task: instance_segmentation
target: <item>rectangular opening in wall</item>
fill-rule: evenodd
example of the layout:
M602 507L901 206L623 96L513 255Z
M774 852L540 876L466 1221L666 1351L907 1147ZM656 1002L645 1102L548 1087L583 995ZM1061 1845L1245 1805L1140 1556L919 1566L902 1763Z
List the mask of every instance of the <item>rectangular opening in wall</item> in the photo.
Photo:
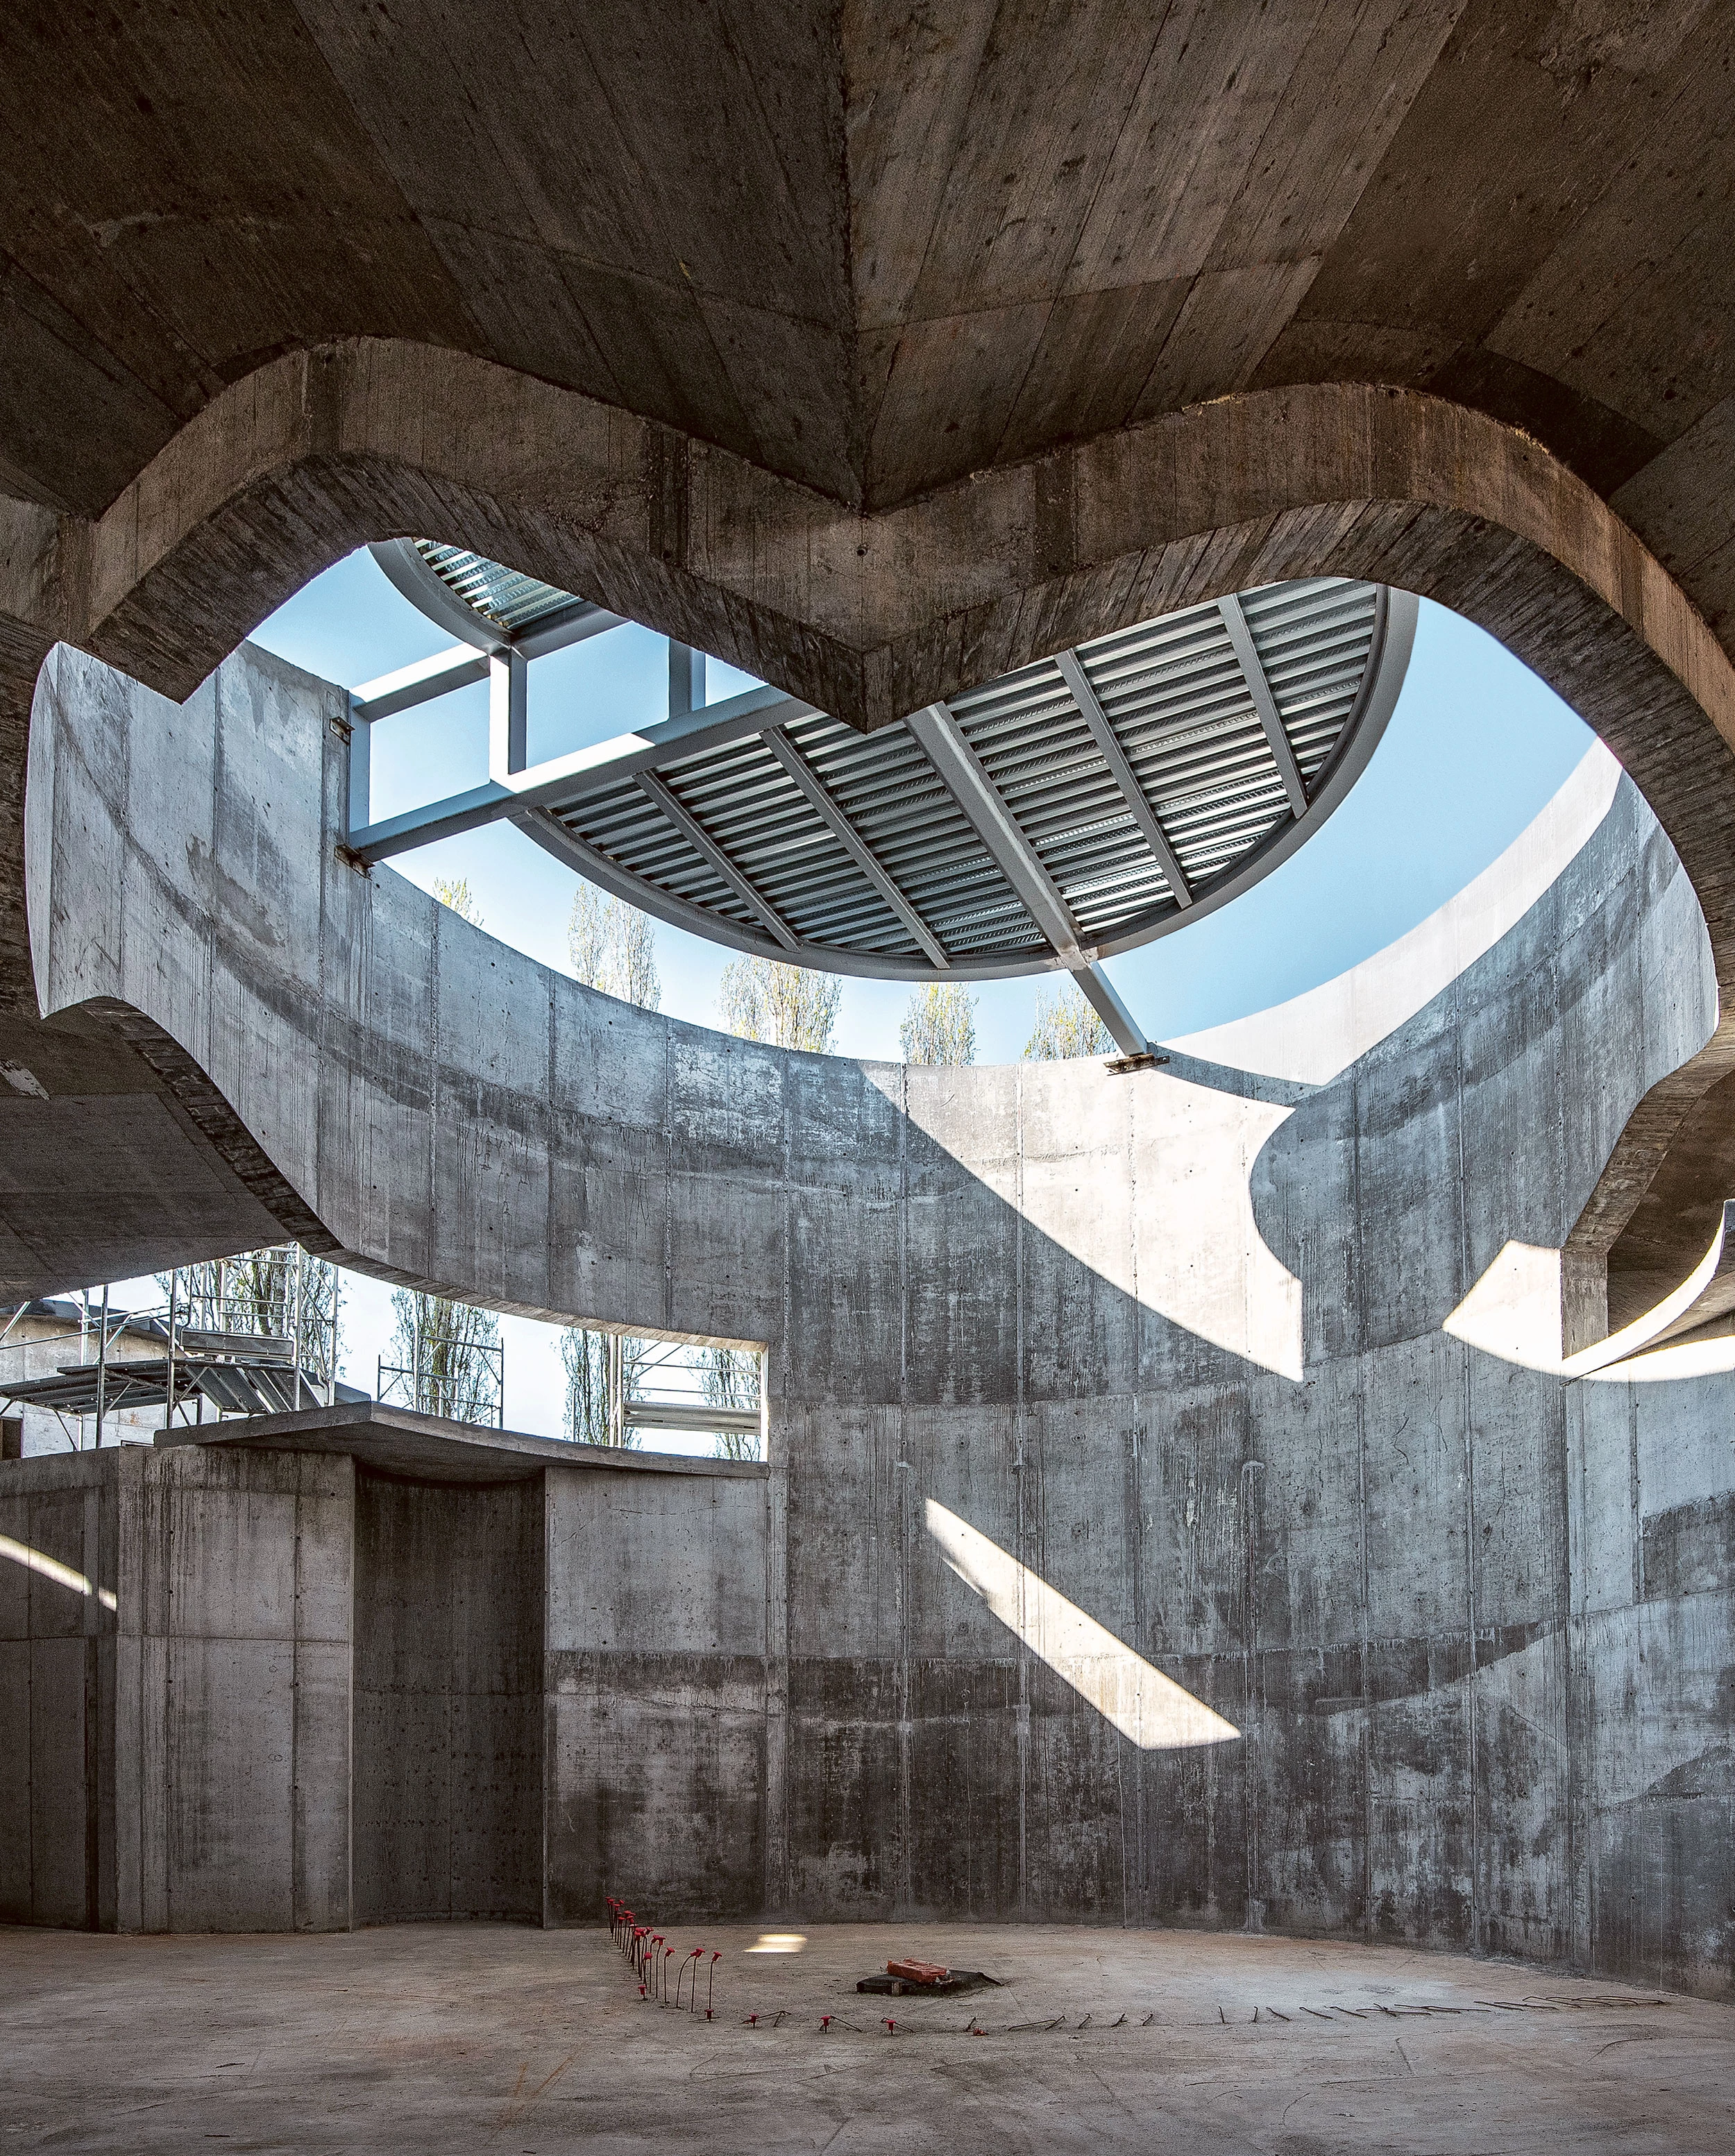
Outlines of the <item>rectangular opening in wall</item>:
M608 1333L574 1328L562 1342L567 1377L567 1435L577 1442L744 1460L762 1460L766 1455L764 1350L755 1344Z

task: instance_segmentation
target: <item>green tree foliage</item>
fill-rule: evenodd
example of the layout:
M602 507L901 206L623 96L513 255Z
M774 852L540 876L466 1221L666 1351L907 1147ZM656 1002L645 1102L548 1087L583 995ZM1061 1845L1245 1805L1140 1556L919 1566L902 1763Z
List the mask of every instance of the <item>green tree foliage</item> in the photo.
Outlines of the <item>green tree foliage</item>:
M1034 1024L1023 1051L1023 1060L1047 1060L1111 1055L1116 1052L1115 1043L1102 1019L1068 975L1052 987L1038 989Z
M760 1358L756 1352L710 1346L701 1351L701 1388L708 1404L739 1409L756 1408L759 1405ZM737 1430L718 1432L715 1456L734 1460L756 1460L760 1456L757 1433Z
M963 1065L973 1063L976 1046L975 1014L978 998L960 983L925 983L912 993L899 1031L905 1061L915 1065Z
M722 971L718 1004L726 1029L740 1037L768 1043L785 1048L822 1053L829 1052L841 996L841 983L837 977L750 955L731 963Z
M607 1376L608 1335L576 1327L564 1331L559 1348L566 1374L566 1433L571 1441L600 1445L613 1445L617 1440L609 1419ZM622 1339L624 1394L632 1398L647 1352L644 1342L629 1337ZM638 1433L623 1430L619 1440L622 1449L633 1449L640 1443Z
M470 924L480 927L483 926L480 909L473 896L467 878L458 879L436 878L434 886L434 894L439 902L452 910Z
M418 1291L399 1290L393 1292L395 1363L405 1374L397 1381L418 1411L466 1422L494 1421L500 1408L499 1323L493 1312Z
M660 981L654 959L654 933L650 918L639 910L581 880L576 891L568 926L569 953L574 975L582 983L636 1006L654 1010L660 1008Z

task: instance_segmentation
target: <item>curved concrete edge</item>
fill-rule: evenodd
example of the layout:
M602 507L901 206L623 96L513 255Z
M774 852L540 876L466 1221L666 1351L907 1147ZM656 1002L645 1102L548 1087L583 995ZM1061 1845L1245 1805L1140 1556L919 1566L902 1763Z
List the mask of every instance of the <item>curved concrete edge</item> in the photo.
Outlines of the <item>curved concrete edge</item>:
M351 547L446 518L446 536L751 670L856 725L874 726L1065 646L1191 602L1322 569L1341 547L1410 554L1430 512L1456 536L1483 524L1553 561L1627 625L1735 743L1735 666L1661 565L1586 485L1521 431L1424 392L1331 383L1243 393L973 477L891 511L861 512L593 399L442 348L362 338L279 358L226 389L181 429L108 511L89 525L16 503L0 505L0 619L28 634L80 643L167 693L183 698L267 612ZM1032 495L1061 468L1074 508L1069 529L1038 533ZM244 580L224 552L224 527L238 520L252 541ZM1365 572L1429 595L1430 583ZM1476 578L1473 547L1455 578ZM1402 510L1401 523L1362 511Z
M1624 1380L1650 1355L1689 1337L1706 1344L1735 1308L1735 1202L1730 1203L1710 1245L1686 1279L1650 1310L1589 1348L1567 1353L1563 1340L1562 1251L1509 1240L1442 1327L1449 1335L1500 1359L1568 1379ZM1694 1373L1735 1368L1735 1336L1731 1336L1727 1359L1698 1358Z
M387 869L363 877L340 860L342 693L253 653L231 662L182 708L69 651L44 678L28 825L34 919L46 1007L80 1006L136 1045L270 1215L308 1246L396 1283L456 1294L531 1317L762 1341L776 1328L769 1311L735 1321L694 1304L675 1315L669 1255L618 1304L549 1271L555 1229L535 1228L535 1209L563 1204L536 1188L523 1227L490 1229L496 1255L437 1256L431 1222L406 1235L408 1199L367 1224L372 1150L416 1129L434 1153L468 1153L471 1117L501 1164L522 1153L539 1179L556 1174L557 1135L588 1100L605 1116L664 1071L644 1111L685 1127L689 1071L702 1096L716 1071L764 1065L782 1091L804 1065L873 1093L946 1147L957 1146L952 1092L994 1100L1024 1070L987 1067L913 1088L905 1068L785 1055L613 1004L472 929ZM1033 1183L1023 1203L1033 1226L1126 1293L1151 1295L1200 1337L1295 1384L1305 1377L1301 1282L1262 1236L1252 1197L1258 1163L1306 1092L1358 1060L1459 978L1547 896L1608 814L1620 774L1597 747L1501 861L1410 935L1317 992L1195 1043L1225 1050L1216 1065L1149 1074L1168 1117L1220 1168L1208 1178L1146 1191L1163 1227L1136 1281L1130 1249L1109 1251L1060 1186ZM1091 1065L1057 1074L1093 1119L1108 1105ZM726 1143L774 1183L770 1127ZM416 1138L391 1177L426 1183ZM437 1145L434 1102L449 1096L450 1143ZM1247 1289L1224 1299L1214 1285L1226 1261ZM1666 1029L1646 1055L1678 1054Z
M427 528L588 594L869 726L1071 642L1248 585L1321 572L1362 576L1438 599L1490 629L1568 700L1605 739L1657 813L1700 896L1725 1005L1735 1004L1735 667L1677 586L1596 494L1522 433L1424 393L1341 384L1246 393L967 481L886 512L859 513L585 398L449 352L364 339L275 360L213 400L93 523L0 500L0 640L7 748L23 755L26 678L54 636L80 644L179 696L288 591L358 542ZM1621 1237L1729 1059L1722 1033L1649 1104L1614 1151L1584 1235L1582 1334L1599 1329L1600 1279L1624 1266ZM1727 1187L1700 1173L1690 1147L1647 1268L1688 1271ZM0 928L8 1006L29 1009L15 868L13 903ZM1071 506L1060 529L1035 514L1058 486ZM23 840L18 802L0 860Z
M1342 973L1278 1004L1165 1044L1202 1060L1311 1086L1328 1083L1424 1007L1511 930L1538 901L1609 813L1622 774L1617 761L1599 742L1591 746L1554 796L1495 861L1412 930Z

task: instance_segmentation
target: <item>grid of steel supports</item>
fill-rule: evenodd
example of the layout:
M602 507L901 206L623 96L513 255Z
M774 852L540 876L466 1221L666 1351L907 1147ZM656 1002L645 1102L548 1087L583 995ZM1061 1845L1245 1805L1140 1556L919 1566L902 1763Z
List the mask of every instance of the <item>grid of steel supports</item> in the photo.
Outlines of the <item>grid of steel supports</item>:
M906 978L992 978L1065 967L1091 994L1096 962L1168 932L1247 889L1330 814L1367 761L1397 697L1412 638L1415 602L1383 586L1331 578L1275 586L1186 609L1063 651L867 736L769 688L705 706L702 658L672 645L670 721L531 768L524 763L523 656L614 625L617 617L459 549L402 541L380 551L396 581L439 620L462 608L470 624L459 651L356 692L362 783L352 790L351 847L371 860L483 822L506 817L588 877L662 918L737 947L839 972ZM367 821L364 734L370 721L480 674L495 674L494 747L487 785L380 824Z

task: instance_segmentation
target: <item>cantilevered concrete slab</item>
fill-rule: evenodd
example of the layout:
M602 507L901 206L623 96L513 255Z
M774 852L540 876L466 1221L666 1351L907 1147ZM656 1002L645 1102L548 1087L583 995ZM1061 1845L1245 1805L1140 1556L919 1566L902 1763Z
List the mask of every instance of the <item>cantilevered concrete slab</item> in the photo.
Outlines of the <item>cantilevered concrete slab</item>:
M548 1466L660 1474L738 1476L762 1479L767 1471L763 1463L692 1458L649 1450L591 1445L465 1423L366 1400L292 1414L256 1416L210 1426L177 1426L157 1435L158 1445L197 1445L211 1448L346 1455L373 1471L422 1482L475 1485L533 1480Z

